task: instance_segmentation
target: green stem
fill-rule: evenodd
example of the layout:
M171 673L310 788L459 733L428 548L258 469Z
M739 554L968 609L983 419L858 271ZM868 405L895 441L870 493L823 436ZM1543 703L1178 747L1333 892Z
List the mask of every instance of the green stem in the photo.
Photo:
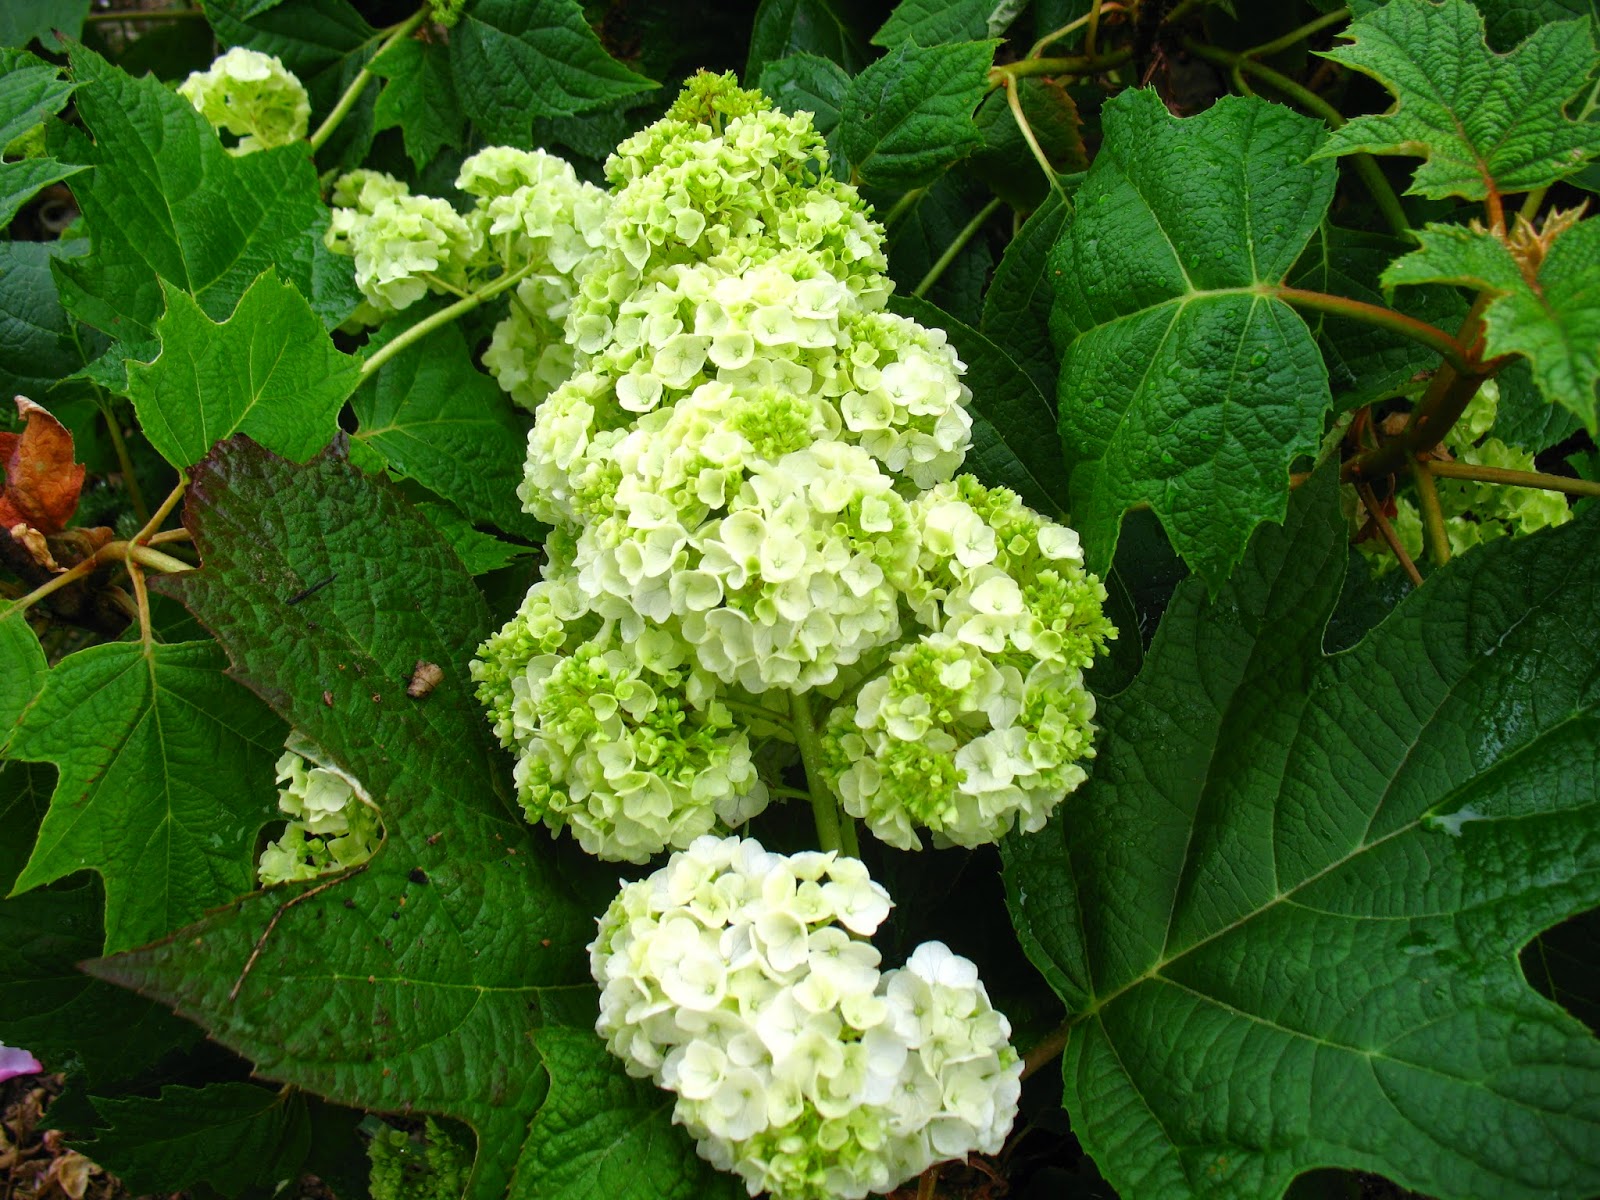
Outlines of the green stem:
M1323 120L1332 128L1338 128L1347 122L1341 113L1319 95L1295 81L1249 57L1249 52L1228 51L1207 45L1191 37L1184 40L1184 47L1198 57L1229 69L1238 68L1250 74ZM1411 227L1397 196L1370 153L1351 154L1352 165L1395 234L1405 235Z
M927 188L915 188L904 193L893 205L883 219L883 224L885 228L891 227L926 194Z
M1388 521L1370 485L1364 482L1356 484L1357 493L1388 546L1414 585L1420 588L1424 581L1422 576L1399 540L1392 526Z
M149 520L149 511L136 475L126 443L112 404L104 395L100 388L95 387L96 400L106 424L118 463L136 518L142 525Z
M1452 366L1462 371L1471 371L1475 369L1467 350L1459 340L1443 330L1389 308L1339 296L1283 286L1270 288L1266 293L1283 300L1298 309L1306 309L1355 320L1390 330L1428 347L1438 353Z
M1086 14L1050 32L1034 44L1027 57L1032 58L1037 58L1041 57L1045 48L1051 44L1066 37L1088 22L1090 14Z
M313 154L323 146L353 108L373 76L369 64L361 69L325 119L311 135L309 141ZM398 42L411 35L424 21L429 10L426 6L393 28L373 56L375 60Z
M838 804L822 773L823 752L807 694L797 691L792 698L792 715L793 727L806 775L819 846L824 851L842 851L841 814Z
M1122 48L1100 56L1085 55L1024 59L992 68L989 76L991 88L1002 86L1004 75L1016 78L1031 76L1094 75L1132 60L1132 48Z
M1600 497L1600 482L1536 472L1531 472L1454 462L1435 461L1428 463L1428 470L1434 476L1554 491L1577 496Z
M191 564L148 547L125 541L111 541L61 574L55 576L33 591L9 603L4 610L5 615L24 609L80 578L91 573L107 562L133 562L168 574L195 570Z
M391 358L437 329L451 322L515 285L528 275L535 263L520 270L502 275L477 291L421 320L398 335L367 358L360 369L363 376L371 374Z
M1270 57L1303 41L1330 26L1348 21L1352 14L1350 8L1346 7L1335 10L1313 20L1277 38L1244 51L1244 55L1253 58L1263 58Z
M918 298L923 297L975 235L1000 206L1003 201L997 197L986 204L959 233L914 289L912 295Z
M1436 485L1427 463L1414 459L1411 465L1414 482L1416 486L1429 552L1436 567L1441 567L1448 563L1451 554L1450 545L1442 509Z
M1007 76L1004 82L1004 89L1008 105L1014 120L1037 162L1045 174L1050 186L1065 203L1067 198L1062 188L1059 177L1041 147L1022 107L1019 86L1013 77Z

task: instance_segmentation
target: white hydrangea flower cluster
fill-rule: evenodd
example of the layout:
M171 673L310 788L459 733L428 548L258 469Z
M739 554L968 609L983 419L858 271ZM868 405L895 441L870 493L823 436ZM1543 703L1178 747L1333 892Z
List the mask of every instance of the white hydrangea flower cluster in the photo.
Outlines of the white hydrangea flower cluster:
M242 47L234 47L216 59L207 71L192 73L177 89L212 126L237 136L240 140L229 151L237 155L296 142L306 138L311 110L308 94L298 78L284 67L280 58Z
M701 1157L742 1177L752 1197L765 1190L780 1200L851 1200L889 1190L938 1162L975 1152L998 1153L1015 1116L1022 1070L1005 1017L993 1008L973 964L936 941L920 945L904 968L880 971L880 954L866 941L888 914L890 899L858 860L829 853L773 854L751 839L703 837L645 880L625 886L602 917L591 951L591 971L603 990L597 1029L634 1076L647 1076L677 1095L673 1118L696 1138Z
M624 142L606 166L614 187L593 257L572 257L575 286L565 325L575 370L538 405L520 497L528 511L555 527L558 550L535 593L560 596L560 622L536 599L481 651L475 674L504 744L519 750L529 816L562 828L571 818L580 841L637 862L760 805L737 728L716 732L715 800L669 782L622 793L600 767L600 752L577 756L538 730L557 719L539 706L580 699L554 686L571 678L599 688L671 675L686 737L720 712L764 707L787 718L793 692L841 692L878 672L829 724L830 779L851 811L896 845L915 846L917 826L965 846L995 839L1016 824L1035 829L1084 774L1094 708L1080 674L1113 631L1100 612L1105 590L1083 570L1075 534L1027 510L1012 493L954 477L971 439L962 364L943 334L883 310L890 290L878 229L854 190L827 174L825 146L805 115L789 117L726 77L699 76L663 120ZM664 673L621 663L656 642L671 650ZM684 760L667 754L649 773L664 779L671 764L710 762L699 749ZM616 748L616 771L640 770L636 756ZM613 721L598 736L627 737Z
M262 852L257 871L263 885L311 879L327 872L359 865L369 859L383 837L378 812L357 779L325 761L326 755L297 732L293 732L276 766L278 782L285 785L279 792L279 809L291 819L283 835Z
M498 324L483 363L518 404L532 408L573 372L574 354L562 334L578 279L598 252L608 200L603 190L579 180L569 164L541 150L489 147L464 160L455 185L474 200L473 208L463 215L443 199L412 194L405 183L363 168L343 175L334 185L332 220L324 240L330 249L355 258L355 280L367 303L359 318L374 323L432 293L457 294L473 291L494 279L514 273L519 279L506 317Z

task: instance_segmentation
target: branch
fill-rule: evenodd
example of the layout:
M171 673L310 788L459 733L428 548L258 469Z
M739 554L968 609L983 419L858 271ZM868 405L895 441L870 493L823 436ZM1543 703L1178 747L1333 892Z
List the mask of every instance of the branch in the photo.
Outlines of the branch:
M1536 472L1530 472L1455 462L1431 461L1426 464L1428 472L1434 476L1554 491L1576 496L1600 497L1600 482Z
M1405 550L1383 512L1369 484L1363 482L1356 485L1358 494L1372 519L1391 550L1416 587L1423 585L1423 578L1412 560Z
M1126 63L1132 60L1132 48L1123 48L1100 56L1084 55L1025 59L991 68L989 79L991 88L1003 86L1004 77L1008 75L1014 78L1029 76L1094 75Z
M1411 465L1430 554L1435 566L1442 566L1448 563L1451 556L1451 549L1437 488L1430 470L1430 464L1424 460L1414 459Z

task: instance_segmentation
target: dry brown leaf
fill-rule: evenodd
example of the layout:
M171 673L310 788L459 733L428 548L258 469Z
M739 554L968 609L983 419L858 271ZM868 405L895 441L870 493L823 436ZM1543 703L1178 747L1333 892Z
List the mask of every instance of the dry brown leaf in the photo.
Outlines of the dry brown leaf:
M14 400L26 424L22 434L0 433L0 464L6 477L0 495L0 528L10 529L22 523L45 535L61 532L75 511L85 475L85 467L74 462L73 436L46 409L19 395Z

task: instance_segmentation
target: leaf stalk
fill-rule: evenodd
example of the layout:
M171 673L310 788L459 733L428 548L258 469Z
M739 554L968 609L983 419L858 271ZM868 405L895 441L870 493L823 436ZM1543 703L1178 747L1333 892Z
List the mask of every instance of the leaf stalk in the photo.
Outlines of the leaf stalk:
M1369 484L1362 482L1356 485L1359 497L1388 546L1415 586L1422 586L1423 578L1390 524Z
M1003 200L996 196L978 212L956 236L940 257L930 268L912 292L913 297L923 297L987 221L998 209Z
M1425 466L1431 476L1553 491L1580 497L1600 497L1600 482L1537 472L1532 472L1447 461L1429 461Z
M1445 566L1451 558L1451 549L1437 488L1428 464L1425 460L1413 459L1411 467L1424 523L1424 530L1431 558L1436 566Z
M1433 349L1450 365L1461 371L1471 371L1475 369L1467 349L1462 342L1445 331L1392 309L1341 296L1278 285L1267 292L1295 307L1355 320L1390 330Z

